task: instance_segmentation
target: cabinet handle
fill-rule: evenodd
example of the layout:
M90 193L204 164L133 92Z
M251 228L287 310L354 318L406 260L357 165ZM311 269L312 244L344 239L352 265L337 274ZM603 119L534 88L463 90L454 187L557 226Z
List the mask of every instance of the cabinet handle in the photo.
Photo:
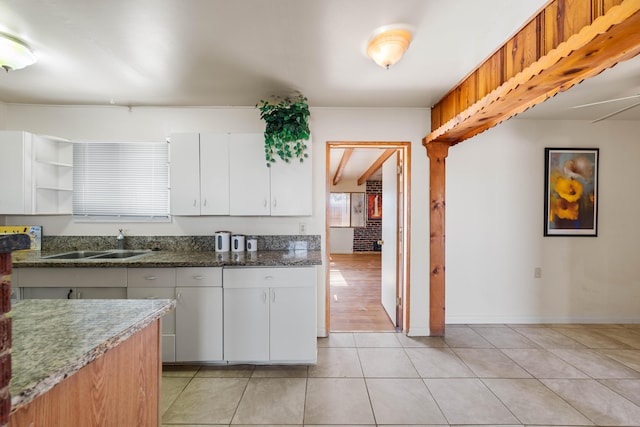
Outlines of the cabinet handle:
M277 199L274 199L273 203L273 207L276 208L277 206Z
M272 290L272 303L275 303L276 301L276 294L275 290Z
M81 294L82 293L78 291L77 293L76 291L76 299L80 299L82 298Z
M267 205L267 199L265 198L263 202L263 207L265 207L266 209Z
M266 303L267 299L267 291L263 291L263 303Z
M273 280L274 277L272 276L265 276L265 278L263 279L268 280Z
M181 300L182 297L181 292L176 292L176 298L177 300Z
M198 275L197 276L193 276L194 279L197 280L203 280L204 278L204 276Z
M150 300L154 300L159 298L155 296L149 296L144 299Z
M207 201L208 200L204 199L203 204L204 207L208 206L207 205Z
M156 276L145 276L145 279L148 280L156 280Z

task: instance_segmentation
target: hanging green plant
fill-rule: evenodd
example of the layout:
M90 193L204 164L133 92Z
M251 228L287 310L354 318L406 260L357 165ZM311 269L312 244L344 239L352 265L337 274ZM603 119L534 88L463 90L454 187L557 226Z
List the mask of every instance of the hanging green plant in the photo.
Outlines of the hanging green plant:
M310 114L306 96L299 95L293 98L287 97L283 98L277 97L272 100L261 100L257 106L261 112L260 117L266 124L264 133L265 145L265 158L268 166L275 162L276 155L286 162L297 157L301 162L309 156L305 152L307 146L304 141L308 140L310 136L308 118Z

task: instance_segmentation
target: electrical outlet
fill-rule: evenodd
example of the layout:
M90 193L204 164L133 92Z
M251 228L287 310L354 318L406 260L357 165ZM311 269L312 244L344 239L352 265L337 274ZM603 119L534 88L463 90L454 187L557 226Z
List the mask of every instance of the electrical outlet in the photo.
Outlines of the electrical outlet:
M307 227L306 223L299 223L299 234L301 234L302 235L307 233Z
M541 278L542 276L542 271L541 267L536 267L534 270L534 278Z

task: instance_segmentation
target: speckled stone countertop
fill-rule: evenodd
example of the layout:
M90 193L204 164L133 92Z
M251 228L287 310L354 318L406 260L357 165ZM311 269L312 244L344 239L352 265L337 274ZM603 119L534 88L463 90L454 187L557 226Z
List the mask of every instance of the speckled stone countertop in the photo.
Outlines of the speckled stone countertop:
M175 307L175 300L23 300L13 304L12 378L10 387L12 398L12 413L25 405L118 344L150 324Z
M170 251L152 251L141 256L129 259L92 259L56 260L44 258L52 253L36 251L14 253L12 258L13 268L28 267L150 267L154 268L161 267L206 267L229 266L309 266L322 264L322 251L318 250L297 251L279 250L268 250L255 252L240 252L236 253L230 252L218 253L211 251L178 252Z

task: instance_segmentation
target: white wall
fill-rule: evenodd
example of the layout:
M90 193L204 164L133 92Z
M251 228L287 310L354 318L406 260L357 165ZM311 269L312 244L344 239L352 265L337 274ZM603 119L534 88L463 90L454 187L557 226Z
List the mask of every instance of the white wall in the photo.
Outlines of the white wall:
M326 156L325 141L412 141L412 186L411 258L411 335L424 335L428 333L428 238L428 195L424 190L428 180L428 161L420 140L429 130L429 109L364 109L312 108L310 125L312 133L313 189L313 213L311 217L289 218L175 217L171 223L160 224L154 223L100 224L74 223L68 216L28 217L23 216L7 217L6 224L43 225L44 235L116 235L118 228L124 228L127 234L140 235L211 235L215 230L226 229L247 234L297 234L299 222L306 222L308 234L322 235L323 251L326 246L325 233ZM218 132L262 132L264 127L255 108L151 108L135 107L131 109L113 106L35 106L7 104L0 112L5 114L5 128L59 136L74 140L91 140L98 141L121 140L143 141L148 140L163 140L173 132L203 131ZM318 334L325 335L325 270L319 268L318 284Z
M638 142L640 123L610 120L595 124L579 121L531 121L514 119L450 149L447 161L447 212L446 225L447 245L446 262L447 270L446 323L538 322L640 322L640 263L637 259L640 249L640 201L634 187L640 180L640 146ZM544 175L544 147L600 148L598 237L543 237ZM535 267L542 267L542 279L534 279Z

